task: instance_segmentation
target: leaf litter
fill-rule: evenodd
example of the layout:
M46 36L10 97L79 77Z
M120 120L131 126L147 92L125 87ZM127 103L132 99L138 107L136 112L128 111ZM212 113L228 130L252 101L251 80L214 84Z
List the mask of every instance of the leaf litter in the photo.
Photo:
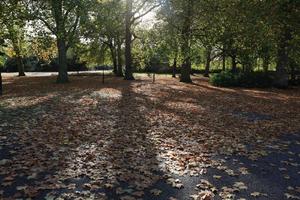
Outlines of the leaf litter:
M210 167L222 170L230 176L235 177L251 173L246 167L241 167L236 171L227 167L222 161L212 159L217 155L242 155L254 161L271 153L267 148L281 150L286 149L289 144L277 140L281 133L300 131L300 102L300 91L255 90L214 88L201 79L197 80L198 85L186 85L167 78L159 78L157 84L151 84L148 80L125 83L121 79L111 78L106 85L102 85L97 77L72 77L71 84L60 86L51 83L51 78L37 78L29 77L21 80L14 78L3 78L7 88L7 94L0 98L1 134L0 133L1 149L9 149L11 157L0 158L0 166L2 179L1 185L4 189L12 186L15 180L22 176L29 181L30 185L20 185L15 188L19 193L9 195L30 198L38 197L45 190L67 190L71 192L54 193L47 195L45 199L78 197L107 199L106 193L86 192L101 190L115 190L121 199L130 199L143 198L145 189L149 189L158 181L163 179L176 190L186 187L179 179L172 178L173 175L202 176ZM236 182L231 186L225 186L219 189L203 178L197 186L198 193L190 197L197 199L213 199L216 194L223 198L234 198L236 193L241 190L247 190L246 183ZM234 114L237 110L244 113L251 112L254 108L262 113L266 113L273 119L251 121L245 120ZM83 177L87 177L91 182L82 185L85 191L72 192L79 186L65 183L70 179ZM158 188L149 191L155 196L159 196L164 192ZM263 196L267 194L252 191L251 196ZM297 167L298 163L288 160L285 164ZM293 194L286 193L286 198L292 198ZM222 176L215 175L214 179L221 180ZM44 178L40 178L43 173L47 174ZM5 195L1 188L0 196ZM127 186L123 187L122 182L126 182ZM254 148L248 149L250 143ZM160 173L169 175L164 177Z

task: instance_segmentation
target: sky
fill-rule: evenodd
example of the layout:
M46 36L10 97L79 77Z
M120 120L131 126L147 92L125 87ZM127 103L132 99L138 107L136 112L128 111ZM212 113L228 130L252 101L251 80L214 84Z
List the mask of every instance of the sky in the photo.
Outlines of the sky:
M144 28L152 28L156 21L155 17L156 15L156 10L154 10L152 11L146 15L141 19L141 23L140 25Z

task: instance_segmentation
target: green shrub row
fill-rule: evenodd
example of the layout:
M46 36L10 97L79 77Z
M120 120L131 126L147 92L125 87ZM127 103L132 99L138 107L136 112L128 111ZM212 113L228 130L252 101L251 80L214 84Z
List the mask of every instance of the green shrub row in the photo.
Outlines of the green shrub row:
M211 75L210 78L210 83L215 86L224 87L263 87L261 88L267 87L271 87L273 84L274 80L273 75L262 72L258 72L238 73L234 73L230 71L223 71L223 72Z

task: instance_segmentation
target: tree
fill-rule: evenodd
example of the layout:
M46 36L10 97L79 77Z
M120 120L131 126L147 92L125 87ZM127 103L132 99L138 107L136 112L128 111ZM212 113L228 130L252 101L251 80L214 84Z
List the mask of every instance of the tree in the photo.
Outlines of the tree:
M34 36L29 39L30 45L28 48L28 53L31 55L36 56L40 59L38 60L49 61L50 61L55 58L57 54L57 50L56 39L48 35L37 35L39 36Z
M293 39L298 37L300 33L299 31L300 27L299 15L300 13L300 2L293 0L280 0L276 1L265 1L269 12L267 13L269 17L268 20L274 32L278 34L275 36L278 42L277 47L276 82L276 86L284 88L288 86L288 69L290 62L290 52Z
M127 80L134 80L133 74L132 63L132 54L133 30L133 26L137 24L139 19L151 12L153 10L161 5L161 3L154 0L139 0L141 1L133 0L126 0L126 6L125 27L125 75L124 79Z
M5 39L9 40L10 44L11 45L14 52L14 56L16 57L17 61L19 76L25 76L25 72L24 67L23 58L25 38L25 19L22 15L22 14L24 10L24 6L17 0L5 0L0 2L1 10L1 19L0 23L4 31L3 35L4 39Z
M78 28L80 22L85 15L86 14L85 9L89 4L89 1L85 0L47 0L43 1L37 0L25 0L26 6L27 4L28 15L30 19L35 21L38 24L43 24L48 30L51 34L55 35L56 39L56 43L58 51L59 65L58 75L57 79L57 83L64 83L68 82L67 63L67 50L72 44L76 35L76 31ZM44 31L43 29L40 31Z
M172 66L172 78L176 78L177 67L180 54L180 24L177 24L179 15L177 16L172 6L170 1L165 1L158 14L158 19L160 19L165 23L164 26L165 32L162 38L164 38L169 47L170 48L168 48L171 59L173 61Z
M194 5L194 0L188 0L186 1L181 1L182 13L183 22L181 36L182 34L181 46L181 50L183 58L183 60L181 70L181 74L180 81L188 83L192 82L190 75L191 73L191 48L192 30L192 26L193 20L192 22Z
M165 15L170 16L165 19L176 19L176 24L170 20L167 20L170 24L172 26L178 30L179 42L180 48L180 52L182 59L181 74L180 81L188 83L192 82L190 75L192 71L191 69L192 61L192 48L193 40L195 35L194 34L196 27L195 25L197 13L197 9L199 5L199 1L193 0L182 1L180 0L166 0L165 3Z
M124 39L124 32L125 32L123 24L124 24L124 14L125 10L122 1L116 0L112 0L110 1L98 2L94 4L90 11L90 15L94 17L89 17L88 22L82 26L83 31L85 36L86 37L92 40L92 42L98 44L100 48L104 44L109 48L113 65L113 72L118 76L123 76L122 61L122 47Z
M2 69L3 67L0 62L0 97L2 95L3 91L2 76ZM0 36L0 57L4 55L4 53L2 49L2 46L4 46L4 38L3 40ZM1 37L1 33L0 35Z
M170 40L171 36L168 35L168 31L165 23L156 23L150 30L141 28L135 31L138 34L139 38L135 43L133 50L133 59L135 65L145 69L148 72L156 73L160 70L167 70L169 65L170 60L174 59L172 54L173 52L172 46L170 46Z
M220 11L220 1L203 0L197 4L197 15L196 22L197 27L194 32L195 37L200 43L204 49L205 65L205 71L204 76L208 77L209 75L211 62L217 57L223 53L218 53L222 50L220 44L218 44L219 38L222 32L222 27L221 29L222 21L222 15Z

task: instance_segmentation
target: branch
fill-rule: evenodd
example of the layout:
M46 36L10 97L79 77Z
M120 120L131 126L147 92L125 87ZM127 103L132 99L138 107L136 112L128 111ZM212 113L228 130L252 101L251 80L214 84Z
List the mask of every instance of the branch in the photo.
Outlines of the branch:
M110 47L111 43L110 44L110 40L109 38L107 42L104 38L100 36L99 39L101 42L109 47Z
M71 7L67 10L66 11L64 15L63 19L65 22L68 16L72 9L73 11L73 9L77 7L75 6L73 7Z
M147 1L148 0L145 0L133 13L133 15L138 13L145 5Z
M69 29L67 32L67 35L72 34L74 34L75 31L79 22L80 17L78 16L77 15L74 23Z
M223 55L223 52L221 52L211 57L211 60L215 60L214 59Z
M76 16L76 19L73 25L73 27L72 25L68 31L67 30L68 42L67 49L71 46L69 45L72 41L75 34L76 29L78 25L80 17L78 16Z
M37 16L37 19L43 22L48 29L55 35L56 35L57 31L52 27L51 26L49 23L49 22L46 21L46 20L39 16Z
M133 42L137 39L142 39L139 37L134 33L132 33L133 37L134 38L130 41Z
M137 20L143 17L152 11L156 8L160 6L162 4L160 3L158 4L157 4L148 9L147 11L143 13L136 17L132 17L134 18L132 19L131 23L133 23Z

